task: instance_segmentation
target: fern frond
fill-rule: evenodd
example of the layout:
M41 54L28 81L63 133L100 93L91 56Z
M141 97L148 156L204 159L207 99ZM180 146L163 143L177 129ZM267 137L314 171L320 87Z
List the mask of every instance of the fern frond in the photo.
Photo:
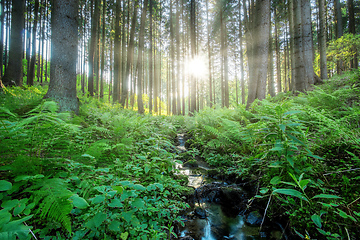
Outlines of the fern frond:
M67 189L66 183L64 180L57 178L52 178L39 181L31 187L26 190L33 193L34 201L39 207L38 212L37 212L40 216L42 218L50 219L59 223L69 232L71 233L71 223L69 215L73 207L69 199L73 194L72 192Z

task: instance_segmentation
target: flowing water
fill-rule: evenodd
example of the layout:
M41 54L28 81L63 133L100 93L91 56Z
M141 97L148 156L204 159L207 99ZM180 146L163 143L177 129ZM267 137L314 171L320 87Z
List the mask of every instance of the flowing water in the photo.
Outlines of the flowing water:
M262 231L258 226L250 226L246 221L246 216L240 214L231 206L226 202L218 198L219 195L217 191L223 192L223 189L230 187L225 183L219 182L207 176L207 171L210 169L205 162L197 161L197 167L185 167L181 164L177 163L178 174L180 174L188 176L188 186L195 188L195 194L194 208L185 214L185 226L180 229L179 239L212 240L217 240L230 239L234 240L263 239L281 239L281 231L276 230L265 226ZM179 145L177 149L182 152L187 151L185 147L185 140L183 134L178 134ZM236 191L241 193L241 189L237 187ZM215 186L217 190L211 190ZM202 195L196 193L202 191ZM240 202L247 199L239 199ZM236 199L231 199L236 202ZM202 189L207 189L206 191Z

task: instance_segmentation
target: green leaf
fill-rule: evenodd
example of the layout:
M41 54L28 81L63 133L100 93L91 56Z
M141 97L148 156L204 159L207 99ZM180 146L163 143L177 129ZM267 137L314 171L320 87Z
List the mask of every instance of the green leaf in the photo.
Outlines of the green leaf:
M97 196L91 199L91 200L93 204L97 204L103 202L105 200L105 196L101 195L95 195Z
M276 176L272 178L270 182L271 184L276 185L280 183L281 181L281 177L277 176Z
M303 179L305 180L301 180L299 183L300 186L302 190L306 190L305 189L310 181L309 179Z
M339 212L337 212L341 217L345 218L345 219L349 217L345 212L339 209Z
M5 209L4 209L0 211L0 227L7 223L11 220L12 215Z
M135 198L135 202L134 200L131 205L133 205L131 206L139 209L140 209L144 207L145 203L142 199L138 198L136 200Z
M272 192L274 193L278 193L292 196L299 198L308 202L309 202L307 198L300 192L296 190L292 189L276 189Z
M321 220L320 216L315 214L311 216L312 221L316 224L317 227L321 228L322 227Z
M127 232L123 233L121 233L120 236L121 240L127 240L129 233Z
M70 201L71 199L74 206L75 207L82 209L84 209L90 206L84 198L80 197L77 195L72 195L74 196L70 197Z
M104 222L106 218L106 214L101 212L98 213L84 225L89 228L95 228L93 227L97 228Z
M133 189L143 191L147 189L143 186L144 185L139 184L134 184Z
M108 228L109 228L109 230L117 232L121 230L120 229L121 222L120 222L116 220L115 220L111 222Z
M313 197L312 198L312 199L317 198L333 199L340 199L341 197L335 195L327 194L320 194L318 195L317 195Z
M297 110L294 110L286 112L282 115L291 115L303 112L298 110Z
M122 194L124 190L125 189L121 186L114 186L112 187L114 191L115 190L118 192L116 193Z
M294 162L292 157L286 156L286 160L288 161L292 168L293 167L294 169Z
M15 207L17 204L18 206L19 200L15 199L11 200L9 200L2 203L1 207L7 209L11 209Z
M123 207L123 205L120 200L121 199L116 198L112 200L110 204L109 202L109 207L115 207L113 208L117 207L119 208Z
M12 183L9 182L4 180L0 180L0 191L7 191L11 189L12 187Z
M25 208L26 207L25 203L21 203L15 207L13 213L14 216L16 216L22 212Z
M122 212L121 214L124 219L129 223L130 223L132 215L133 215L136 210L132 210L127 212Z
M284 133L286 129L286 125L282 124L279 124L279 127Z

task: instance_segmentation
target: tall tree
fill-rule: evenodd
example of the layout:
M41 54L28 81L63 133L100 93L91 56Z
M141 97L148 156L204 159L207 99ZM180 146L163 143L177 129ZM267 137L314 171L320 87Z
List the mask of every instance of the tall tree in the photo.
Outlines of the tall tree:
M190 0L190 30L191 50L191 58L194 59L196 54L196 15L195 4L195 0ZM195 76L191 76L191 80L190 84L191 86L190 97L190 107L189 111L191 114L195 112L196 108L196 80Z
M137 10L138 0L134 0L134 9L132 18L131 23L131 29L129 38L129 42L127 54L127 57L125 77L122 82L122 86L120 103L124 108L128 98L129 88L130 74L131 66L133 62L134 48L134 39L136 27L137 17Z
M326 50L326 25L325 12L326 14L325 7L325 0L318 0L319 10L319 35L320 63L320 73L321 79L327 79L327 69Z
M257 0L252 7L250 18L250 22L248 31L251 31L252 39L249 34L249 32L246 38L247 43L247 47L249 66L249 91L248 95L247 108L256 99L261 100L265 98L266 94L266 83L268 54L269 40L269 28L270 0Z
M4 20L5 14L4 10L5 6L5 0L1 0L0 18L0 57L1 55L0 60L0 78L2 78L3 74L3 57L4 43L3 45L4 39Z
M78 12L79 0L53 0L52 9L51 30L52 28L51 39L51 58L50 81L49 88L44 98L50 98L58 102L61 111L73 111L78 114L79 110L79 101L76 95L76 71L78 35Z
M121 68L120 62L121 52L120 31L121 5L121 0L117 0L116 2L115 19L115 26L114 47L114 71L113 92L113 102L119 102L119 90L120 92L119 85L121 71L120 66Z
M347 0L347 4L349 19L349 32L355 35L356 34L355 19L355 14L354 1L352 0ZM358 54L356 53L354 57L351 61L351 66L349 67L357 69L358 67Z
M150 0L149 9L150 14L149 15L149 39L150 43L149 54L149 92L148 90L149 98L149 113L152 114L153 106L153 84L154 80L153 67L153 15L153 0ZM147 8L145 5L145 9Z
M35 68L36 54L36 34L38 19L39 1L40 0L35 0L34 11L34 17L32 33L32 45L31 50L32 50L29 68L28 70L27 83L29 85L33 85L34 83Z
M102 43L101 48L101 69L100 86L100 97L102 100L104 93L104 76L105 58L105 44L106 40L105 37L106 13L106 0L103 0L103 4L102 9L103 10L102 17L102 35L101 39Z
M93 1L95 2L94 11L92 12L94 12L91 19L91 29L90 44L89 48L88 65L89 74L88 75L88 89L90 96L94 96L94 83L95 67L94 69L96 59L95 58L95 52L97 48L97 33L100 10L99 6L100 0L96 0L92 0L91 6L93 6Z
M137 93L138 111L140 114L144 114L144 109L142 96L143 92L142 86L143 78L143 73L142 69L143 61L144 39L144 31L146 19L146 15L148 4L148 0L144 0L144 3L142 11L140 27L139 46L138 57L137 64L138 74L137 89Z
M23 79L23 69L22 65L23 51L23 41L22 34L24 27L25 20L24 11L24 6L25 0L13 0L12 3L11 26L11 34L9 56L9 62L8 66L5 71L3 79L3 85L15 85L19 86L22 85Z
M335 20L335 30L336 28L335 34L337 39L342 37L343 36L342 17L341 5L340 0L334 0ZM342 74L343 68L343 64L342 60L339 60L337 63L337 72L340 76Z

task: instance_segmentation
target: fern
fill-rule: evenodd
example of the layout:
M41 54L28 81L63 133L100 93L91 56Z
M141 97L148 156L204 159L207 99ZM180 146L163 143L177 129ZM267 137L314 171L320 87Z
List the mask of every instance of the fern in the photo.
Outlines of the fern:
M32 193L34 197L34 201L39 207L37 213L41 218L45 219L49 219L59 223L71 234L71 223L69 215L73 207L71 201L68 199L74 194L67 189L66 183L64 180L57 178L50 178L52 179L47 179L36 182L33 186L29 187L26 191Z

